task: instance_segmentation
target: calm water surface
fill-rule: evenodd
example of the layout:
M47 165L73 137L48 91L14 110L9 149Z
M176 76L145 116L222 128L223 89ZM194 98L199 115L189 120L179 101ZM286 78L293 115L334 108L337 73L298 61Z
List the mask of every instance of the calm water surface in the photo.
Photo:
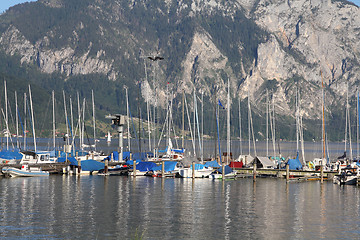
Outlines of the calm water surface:
M51 175L50 177L26 178L0 178L1 199L0 204L0 239L132 239L143 234L143 239L321 239L356 239L360 237L359 205L359 188L352 186L341 187L327 182L322 185L318 182L291 182L287 184L284 179L257 179L256 184L250 179L239 179L225 182L206 179L167 179L144 177L133 178L118 176L73 176Z

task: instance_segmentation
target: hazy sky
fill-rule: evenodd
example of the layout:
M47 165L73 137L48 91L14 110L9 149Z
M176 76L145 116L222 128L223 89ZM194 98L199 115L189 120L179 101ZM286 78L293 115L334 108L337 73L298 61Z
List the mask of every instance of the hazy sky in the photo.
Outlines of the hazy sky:
M35 0L0 0L0 13L4 12L6 10L10 7L20 3L33 1L37 1ZM353 2L357 5L360 6L360 0L350 0ZM75 1L77 0L73 0Z

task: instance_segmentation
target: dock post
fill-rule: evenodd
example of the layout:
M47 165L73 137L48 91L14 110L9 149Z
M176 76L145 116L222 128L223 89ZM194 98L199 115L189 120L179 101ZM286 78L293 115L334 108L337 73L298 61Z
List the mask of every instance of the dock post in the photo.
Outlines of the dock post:
M257 166L255 161L254 160L253 169L253 181L256 181L256 168Z
M161 174L162 176L160 177L164 178L165 176L165 162L166 161L162 160L162 167Z
M193 160L192 165L192 179L195 179L195 163Z
M104 172L105 174L108 173L108 164L109 160L106 159L105 162Z
M80 175L81 171L81 161L79 157L78 158L78 153L76 153L77 157L78 167L78 175Z
M324 175L323 170L323 164L321 160L320 170L321 182L322 184L324 180L324 176L323 178Z
M136 159L134 159L133 162L133 177L136 177Z
M222 180L226 179L225 178L225 164L223 161L222 166Z
M286 182L289 182L289 164L287 164L286 167Z
M111 162L114 161L114 156L112 151L111 156L111 161L110 159Z

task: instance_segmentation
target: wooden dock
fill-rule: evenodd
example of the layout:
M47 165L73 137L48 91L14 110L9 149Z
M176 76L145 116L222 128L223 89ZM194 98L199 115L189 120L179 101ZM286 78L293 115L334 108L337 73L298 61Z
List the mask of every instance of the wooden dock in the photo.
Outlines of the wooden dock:
M321 175L321 171L313 171L293 170L289 170L289 179L300 178L307 180L320 180ZM261 169L257 168L255 171L256 171L256 176L261 177L267 177L286 178L286 169ZM237 177L252 177L254 173L254 168L236 168L233 170L237 171ZM332 180L336 173L338 172L332 171L325 171L323 172L324 176L324 180Z

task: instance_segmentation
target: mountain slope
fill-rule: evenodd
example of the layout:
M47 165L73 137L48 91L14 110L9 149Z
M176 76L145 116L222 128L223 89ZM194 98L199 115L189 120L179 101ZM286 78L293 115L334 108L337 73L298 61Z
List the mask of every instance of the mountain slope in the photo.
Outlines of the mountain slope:
M38 80L35 73L30 81L49 90L55 86L62 87L74 96L77 90L88 96L90 89L95 87L103 113L107 111L119 111L125 114L123 85L129 88L130 98L136 100L139 87L137 83L141 82L142 109L146 109L143 101L165 108L168 95L174 96L177 109L174 113L176 120L180 115L182 91L191 96L194 87L199 95L203 91L205 100L205 115L210 120L214 114L211 104L216 96L226 103L226 85L229 78L231 83L232 108L237 110L237 98L244 100L249 96L254 107L258 136L264 135L264 125L265 93L267 88L274 100L279 121L283 121L282 138L293 138L294 131L291 122L295 111L294 106L296 89L300 90L302 111L309 139L321 135L312 122L321 118L321 70L326 84L326 108L329 125L343 122L343 117L339 113L344 106L346 83L350 85L350 96L354 96L359 77L360 21L359 7L346 1L312 1L298 0L294 1L260 0L236 1L164 1L90 0L82 1L60 0L40 0L33 3L23 4L12 8L0 17L0 46L6 54L17 57L23 66L31 66L48 75L49 79ZM161 61L152 62L147 57L157 55L165 58ZM214 134L213 124L207 121L208 134ZM233 112L233 126L238 121L236 112ZM130 101L134 113L137 101ZM338 134L334 131L331 138L339 139ZM243 108L243 117L247 110ZM232 133L238 132L235 127Z

